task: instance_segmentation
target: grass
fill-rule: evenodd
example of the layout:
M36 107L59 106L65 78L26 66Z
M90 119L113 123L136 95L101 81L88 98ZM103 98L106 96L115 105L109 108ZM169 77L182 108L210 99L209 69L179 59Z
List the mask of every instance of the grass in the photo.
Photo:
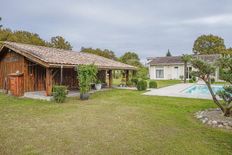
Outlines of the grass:
M158 88L170 86L172 85L181 83L181 80L154 80L157 81L158 87Z
M143 96L141 92L125 90L110 90L112 91L99 92L91 96L91 99L87 101L81 101L76 98L68 98L67 102L63 104L58 104L50 102L27 99L21 99L10 97L0 94L0 154L96 154L213 154L232 154L232 132L222 129L211 128L202 124L192 116L197 111L211 107L215 105L209 100L189 99L179 98Z

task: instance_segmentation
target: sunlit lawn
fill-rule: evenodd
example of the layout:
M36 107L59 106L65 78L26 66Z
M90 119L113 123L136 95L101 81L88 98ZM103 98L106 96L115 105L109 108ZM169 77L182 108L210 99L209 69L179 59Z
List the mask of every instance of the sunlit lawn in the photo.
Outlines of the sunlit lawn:
M0 94L0 154L69 154L160 154L232 154L232 131L221 129L211 128L202 124L193 117L194 112L211 107L214 105L210 100L205 100L148 96L141 95L141 92L124 90L111 90L97 93L91 96L91 99L87 101L81 101L76 98L69 98L66 103L60 104L49 102L26 99L21 99L10 97Z

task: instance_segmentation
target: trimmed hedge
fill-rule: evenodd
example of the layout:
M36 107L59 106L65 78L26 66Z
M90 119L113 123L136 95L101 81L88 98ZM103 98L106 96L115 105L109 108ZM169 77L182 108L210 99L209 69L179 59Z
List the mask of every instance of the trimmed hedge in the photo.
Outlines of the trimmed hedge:
M147 81L143 80L139 80L141 81L138 81L137 86L137 90L142 91L147 89Z
M157 82L153 80L150 80L149 83L149 88L157 88Z
M63 103L65 101L67 93L67 87L65 86L60 85L56 85L54 86L53 87L53 97L55 102L59 103Z

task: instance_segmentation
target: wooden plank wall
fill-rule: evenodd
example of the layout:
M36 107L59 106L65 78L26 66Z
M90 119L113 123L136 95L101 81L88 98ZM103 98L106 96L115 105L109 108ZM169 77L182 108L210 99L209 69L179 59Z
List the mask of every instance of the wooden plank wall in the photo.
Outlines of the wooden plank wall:
M46 71L45 67L43 67L26 59L25 58L24 69L24 84L25 92L35 91L39 91L46 90Z
M16 71L20 71L18 72L23 73L24 67L24 57L12 51L10 51L6 48L2 49L4 50L0 57L0 89L3 89L4 85L4 82L8 75L12 73L16 73Z

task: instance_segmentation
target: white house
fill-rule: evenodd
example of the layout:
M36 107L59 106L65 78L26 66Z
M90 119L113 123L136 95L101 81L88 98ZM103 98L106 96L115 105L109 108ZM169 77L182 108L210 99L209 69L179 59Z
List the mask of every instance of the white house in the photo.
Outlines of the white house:
M149 72L150 79L159 80L182 79L179 77L184 76L184 64L182 60L181 61L181 56L167 56L165 57L159 57L147 58L148 62ZM220 56L221 55L216 54L214 55L194 55L195 57L199 57L198 58L208 62L211 63L215 62ZM191 79L191 74L190 74L194 69L190 63L188 63L187 68L187 79ZM216 81L220 80L219 79L219 69L216 69L215 75L213 75Z

